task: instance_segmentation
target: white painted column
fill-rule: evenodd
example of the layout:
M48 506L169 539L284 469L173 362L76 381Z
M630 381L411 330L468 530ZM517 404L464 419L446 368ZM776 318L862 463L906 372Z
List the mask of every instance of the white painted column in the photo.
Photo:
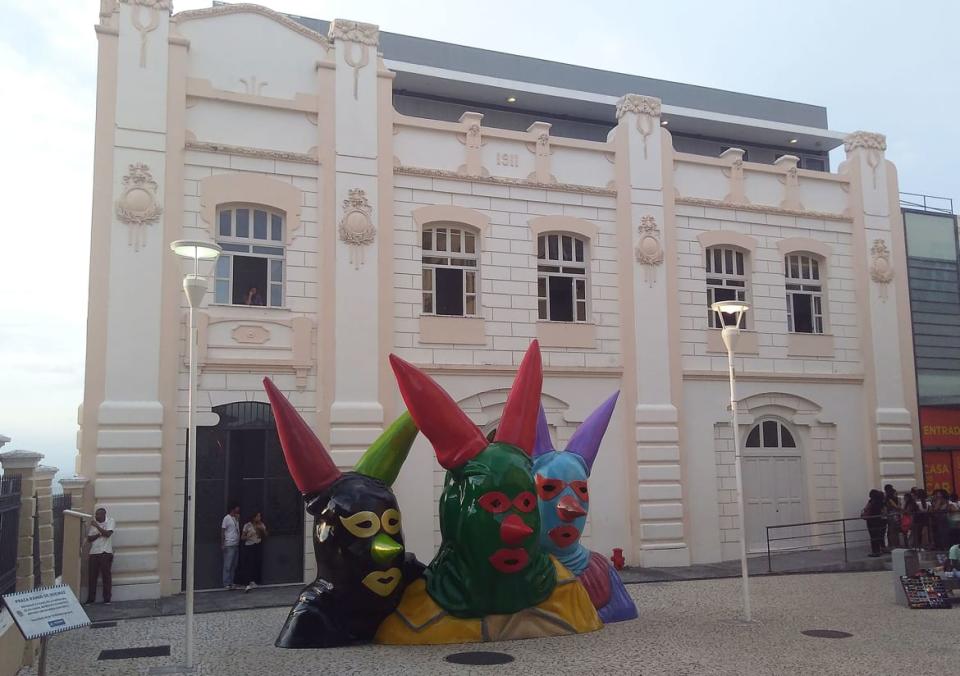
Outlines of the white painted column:
M907 282L906 257L895 169L885 158L886 140L882 134L859 131L848 135L843 142L848 161L840 170L851 177L851 209L855 214L854 246L860 248L858 271L861 298L869 303L869 327L863 332L870 345L865 345L865 387L870 388L868 395L874 402L875 475L879 487L891 482L900 491L918 485L917 466L918 442L915 438L913 420L916 410L913 376L912 351L908 321L910 310L905 289Z
M163 257L171 255L163 238L164 218L178 216L163 214L167 112L169 3L138 0L121 0L109 21L117 33L115 128L113 132L112 219L109 236L109 267L91 274L107 274L106 348L104 365L104 396L97 415L94 497L118 523L114 544L114 600L160 596L158 557L163 407L160 401L161 288Z
M628 208L633 251L624 253L634 259L632 280L634 296L636 393L635 428L638 509L639 563L643 566L665 566L688 565L690 560L684 525L682 470L680 456L678 412L674 404L672 368L679 363L671 357L668 321L669 309L666 256L675 256L675 252L666 248L664 199L663 138L660 125L661 100L629 93L618 101L618 154L626 154L626 177L618 172L618 191L629 190L629 201L620 199L619 206Z
M330 450L338 466L351 469L366 448L382 432L384 413L379 394L379 313L378 309L379 261L377 242L380 205L378 191L378 28L374 25L338 19L331 24L329 35L335 54L334 116L335 136L335 207L337 235L335 259L334 361L333 401L330 412Z

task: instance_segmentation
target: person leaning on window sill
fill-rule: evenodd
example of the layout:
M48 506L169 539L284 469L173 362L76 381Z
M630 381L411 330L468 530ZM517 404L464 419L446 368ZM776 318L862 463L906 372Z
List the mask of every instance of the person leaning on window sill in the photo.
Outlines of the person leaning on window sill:
M265 306L264 300L257 287L251 287L247 292L245 305L253 306Z

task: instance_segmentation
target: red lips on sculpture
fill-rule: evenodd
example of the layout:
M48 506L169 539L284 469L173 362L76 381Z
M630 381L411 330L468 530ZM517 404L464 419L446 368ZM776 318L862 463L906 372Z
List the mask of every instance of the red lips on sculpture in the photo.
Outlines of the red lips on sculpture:
M525 549L521 548L509 549L505 548L501 548L492 555L488 559L492 566L498 571L504 573L513 573L518 572L527 566L529 562L529 557Z

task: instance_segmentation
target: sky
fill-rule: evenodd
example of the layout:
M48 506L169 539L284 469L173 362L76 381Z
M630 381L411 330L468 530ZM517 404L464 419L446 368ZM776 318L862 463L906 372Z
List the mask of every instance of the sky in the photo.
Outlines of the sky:
M322 19L345 18L379 24L382 30L597 68L825 106L831 129L842 131L866 130L887 134L889 158L898 165L901 191L951 197L960 209L960 47L960 3L949 0L806 0L792 3L763 0L608 0L603 3L487 0L479 5L452 0L378 1L263 0L274 10ZM44 453L44 462L72 475L76 444L77 409L82 397L90 226L97 46L93 26L98 20L99 0L0 0L0 81L6 82L5 104L0 109L3 157L0 161L0 191L4 205L0 235L0 433L13 439L3 450L22 448ZM211 6L211 0L173 0L175 11ZM843 156L835 150L833 165Z

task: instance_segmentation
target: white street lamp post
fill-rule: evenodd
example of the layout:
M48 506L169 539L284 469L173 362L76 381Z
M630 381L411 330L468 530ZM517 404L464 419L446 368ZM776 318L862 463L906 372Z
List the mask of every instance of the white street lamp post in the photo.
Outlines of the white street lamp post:
M183 277L183 288L189 304L189 383L188 406L188 472L186 531L185 608L185 664L187 673L193 672L195 667L194 654L194 612L195 514L196 470L196 435L195 404L197 384L197 356L198 338L194 312L200 305L207 290L207 279L199 275L199 260L216 260L222 250L219 245L208 242L188 240L179 240L171 243L170 247L177 255L194 261L194 272Z
M742 318L749 309L748 305L742 301L729 300L713 303L710 308L716 312L722 329L721 336L727 350L730 390L730 400L735 457L735 472L737 501L740 518L740 550L744 621L751 622L751 612L749 592L749 578L746 545L745 512L744 506L741 459L741 450L734 363L734 354L739 337Z

